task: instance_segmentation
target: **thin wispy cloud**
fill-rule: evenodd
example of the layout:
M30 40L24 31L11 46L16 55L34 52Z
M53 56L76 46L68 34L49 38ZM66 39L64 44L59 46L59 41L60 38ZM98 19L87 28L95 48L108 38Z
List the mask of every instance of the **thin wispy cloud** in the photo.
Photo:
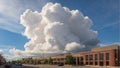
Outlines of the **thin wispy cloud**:
M101 28L96 29L99 30L100 30L110 27L117 25L120 25L120 22L115 22L113 23L112 23L101 26Z
M17 0L10 1L4 0L0 0L0 28L3 29L13 32L18 33L20 33L22 28L24 27L20 26L19 21L19 15L20 11L17 10L19 7L18 8L19 4ZM9 5L8 6L8 4L9 4Z
M29 0L29 3L24 0L14 0L10 1L6 0L0 0L0 29L8 30L8 31L16 33L22 33L24 28L20 23L20 15L27 9L37 10L38 7L42 7L48 0L40 0L42 2L39 2L39 0L37 0L36 3L33 3L32 0Z

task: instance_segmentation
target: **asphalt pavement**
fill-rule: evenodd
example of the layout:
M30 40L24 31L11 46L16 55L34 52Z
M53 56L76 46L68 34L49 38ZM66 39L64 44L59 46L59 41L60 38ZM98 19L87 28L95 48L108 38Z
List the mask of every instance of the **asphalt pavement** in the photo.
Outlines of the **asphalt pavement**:
M11 65L11 67L9 68L38 68L40 67L36 67L28 66L23 66ZM0 68L5 68L5 65L1 65Z
M15 65L11 65L11 67L9 68L120 68L120 67L109 67L103 66L101 67L97 66L99 67L95 66L65 66L67 65L63 66L51 65L28 65L24 64L26 65L23 64L22 66ZM3 64L1 67L0 65L0 68L5 68Z

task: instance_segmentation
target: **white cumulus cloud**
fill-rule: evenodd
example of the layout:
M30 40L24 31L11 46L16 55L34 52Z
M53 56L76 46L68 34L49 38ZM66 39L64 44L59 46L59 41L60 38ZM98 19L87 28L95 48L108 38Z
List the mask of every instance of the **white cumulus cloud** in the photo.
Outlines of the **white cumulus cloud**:
M0 54L4 53L2 52L4 51L0 49Z
M48 3L42 8L41 12L35 11L34 12L29 9L24 12L21 16L21 23L25 28L25 30L23 34L25 36L29 39L29 43L28 41L24 46L25 50L23 51L16 49L10 49L10 52L14 54L14 55L27 56L34 55L38 55L43 54L43 53L47 55L64 53L65 52L77 52L85 50L88 50L92 48L97 46L98 42L99 42L97 38L97 31L90 29L93 23L89 17L85 16L78 10L70 10L70 9L66 7L62 7L59 3L52 4L54 3Z

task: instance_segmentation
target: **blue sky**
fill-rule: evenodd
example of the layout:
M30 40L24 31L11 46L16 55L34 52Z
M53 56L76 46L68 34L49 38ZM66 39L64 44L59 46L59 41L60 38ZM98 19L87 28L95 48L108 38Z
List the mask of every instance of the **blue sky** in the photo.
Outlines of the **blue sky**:
M42 7L48 2L52 2L54 3L58 2L59 3L63 6L67 7L72 10L74 10L76 9L80 11L86 16L87 16L93 21L93 25L91 29L98 31L98 39L100 40L100 44L105 44L105 45L109 44L118 43L120 42L120 22L119 17L120 11L120 1L118 0L28 0L16 0L10 1L4 0L0 0L0 49L4 51L5 54L9 54L8 51L11 48L15 48L19 49L24 50L24 44L28 41L29 41L26 37L22 35L22 32L24 32L24 28L20 23L20 16L26 9L30 9L34 11L38 11L40 12Z

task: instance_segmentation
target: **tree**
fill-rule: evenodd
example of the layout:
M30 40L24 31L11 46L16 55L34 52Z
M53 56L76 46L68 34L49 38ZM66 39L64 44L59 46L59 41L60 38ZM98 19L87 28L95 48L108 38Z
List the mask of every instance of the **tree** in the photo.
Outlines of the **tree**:
M48 59L44 59L44 64L48 64Z
M71 54L67 54L69 55L66 55L65 62L68 64L75 64L75 61L72 55Z
M33 64L33 59L30 59L29 62L29 64Z
M41 64L41 62L42 61L38 60L38 64Z
M25 60L21 60L21 63L24 64L25 62Z
M53 59L50 57L48 61L50 65L51 64L53 63Z

